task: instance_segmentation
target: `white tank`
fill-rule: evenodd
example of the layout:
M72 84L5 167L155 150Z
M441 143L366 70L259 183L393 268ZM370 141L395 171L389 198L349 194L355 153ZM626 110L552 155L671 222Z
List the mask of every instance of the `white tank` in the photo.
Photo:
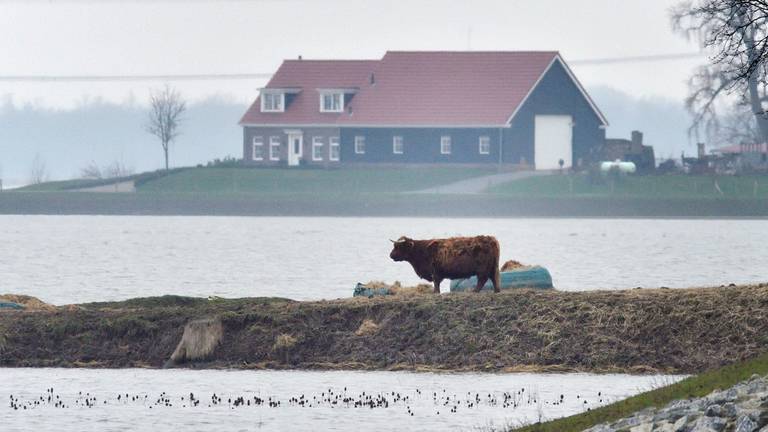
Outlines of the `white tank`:
M618 160L612 162L610 161L604 161L600 163L600 171L603 173L608 173L610 170L615 169L622 173L628 174L636 172L636 165L632 162L625 162Z

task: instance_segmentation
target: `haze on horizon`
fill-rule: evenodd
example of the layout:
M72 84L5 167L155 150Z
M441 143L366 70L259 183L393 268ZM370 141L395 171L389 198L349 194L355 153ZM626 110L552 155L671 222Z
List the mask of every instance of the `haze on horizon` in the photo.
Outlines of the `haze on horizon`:
M4 111L19 109L51 112L85 109L96 104L117 104L133 110L145 107L150 89L162 85L162 81L78 81L39 82L1 79L10 76L76 76L227 74L271 74L285 58L379 58L389 50L558 50L571 65L577 76L601 105L601 95L622 95L628 102L620 104L615 97L603 108L610 121L608 136L625 136L631 128L644 128L647 138L675 143L661 145L659 155L668 156L690 146L684 134L688 126L683 115L682 101L687 92L686 82L693 68L706 61L706 56L657 61L629 61L617 63L581 63L577 60L624 58L697 52L697 46L671 31L669 10L678 0L633 0L629 1L593 0L578 2L555 0L446 2L423 0L400 2L337 0L318 1L298 0L92 1L88 0L30 1L0 0L0 99L0 128ZM191 103L207 103L212 98L241 108L252 102L267 78L171 81ZM51 143L22 142L28 149L21 156L17 148L22 132L3 134L0 129L0 162L7 177L19 179L28 168L32 154L48 152ZM681 122L671 138L668 124L661 133L646 129L650 119L672 109ZM226 151L194 153L219 157L233 153L237 156L239 130L236 115L223 126L236 141L226 144ZM118 155L139 170L156 168L155 153L150 162L133 158L129 142L109 154ZM67 178L77 171L73 162L65 167L51 167L53 178ZM131 133L137 139L142 136L141 123ZM206 160L180 159L175 162L200 163ZM100 159L109 159L106 149L99 149ZM151 137L146 135L144 148L150 149ZM12 143L2 136L18 138ZM101 144L85 143L91 149ZM58 159L49 155L48 164Z

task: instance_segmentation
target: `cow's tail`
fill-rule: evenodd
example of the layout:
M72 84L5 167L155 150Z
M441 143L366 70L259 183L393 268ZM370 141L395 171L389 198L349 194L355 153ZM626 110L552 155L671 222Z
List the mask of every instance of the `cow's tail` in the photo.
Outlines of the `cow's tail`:
M500 248L497 240L496 242L496 247L495 262L493 268L494 269L493 280L494 292L500 292L501 285L500 284Z

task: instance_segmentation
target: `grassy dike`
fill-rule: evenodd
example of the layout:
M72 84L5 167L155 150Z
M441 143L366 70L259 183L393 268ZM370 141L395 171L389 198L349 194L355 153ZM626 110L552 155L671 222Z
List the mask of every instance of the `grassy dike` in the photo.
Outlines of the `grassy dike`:
M129 215L312 216L495 217L528 217L751 218L768 218L768 176L637 176L593 184L585 174L537 176L494 186L487 193L466 195L414 194L409 192L494 173L494 169L461 168L453 167L409 168L377 167L333 169L262 169L238 167L202 167L143 173L117 180L135 182L137 193L79 192L75 189L107 184L110 180L73 180L32 185L16 190L0 192L0 214Z
M768 375L768 354L763 354L754 358L704 372L673 384L654 390L584 413L539 424L531 425L514 430L520 432L578 432L598 424L618 420L649 407L661 407L672 401L677 400L702 397L718 389L723 390L748 379L754 374L762 376Z
M224 336L209 357L185 366L204 368L297 368L415 370L654 372L696 373L762 354L768 346L768 284L700 289L641 289L617 291L568 292L523 290L501 293L394 296L384 298L302 302L270 298L230 299L206 299L171 296L131 300L114 303L96 303L59 307L49 311L0 312L0 366L162 367L179 343L185 324L204 317L221 321Z

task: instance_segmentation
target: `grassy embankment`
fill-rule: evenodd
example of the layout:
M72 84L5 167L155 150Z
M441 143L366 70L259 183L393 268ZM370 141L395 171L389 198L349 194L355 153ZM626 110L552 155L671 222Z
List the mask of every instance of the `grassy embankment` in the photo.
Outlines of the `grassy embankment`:
M636 412L649 407L661 407L675 400L703 397L715 390L728 388L740 382L749 379L754 373L763 376L768 375L768 354L763 354L754 358L704 372L681 381L677 383L666 386L584 413L539 424L531 425L514 430L521 432L578 432L601 423L615 421L629 416Z
M642 289L619 291L570 292L521 290L502 293L391 296L384 298L302 302L279 299L205 299L166 297L62 307L54 311L0 312L0 366L91 366L95 367L162 366L178 344L185 324L202 317L220 320L224 329L223 341L210 358L196 367L285 368L334 368L390 370L587 371L695 373L763 353L768 345L768 285L697 289ZM291 346L277 346L280 339L295 341Z
M380 194L397 193L427 188L487 174L489 170L474 168L462 170L442 167L414 169L408 168L361 168L327 169L215 168L178 168L165 175L161 172L140 174L117 180L136 180L137 192L172 194L238 194L261 195L319 195L333 196L351 194ZM62 191L105 184L106 180L84 180L80 179L44 183L20 188L14 192L43 192Z
M260 169L240 168L186 168L173 170L167 175L161 172L139 174L128 178L136 181L137 193L72 193L71 189L100 185L105 182L76 180L46 183L0 194L0 213L21 214L145 214L300 215L395 216L562 216L585 217L768 217L768 177L749 176L731 177L685 176L681 175L634 177L594 184L584 175L557 175L533 177L495 186L486 193L470 195L410 194L404 193L495 172L482 169L461 169L454 167L414 168L348 168L332 170L316 169Z
M492 187L489 192L509 197L524 197L579 198L590 197L613 198L630 198L647 200L660 199L710 199L763 200L768 198L768 176L751 175L747 176L660 175L656 176L627 176L616 180L604 179L599 182L590 182L587 174L581 175L555 175L526 178Z

